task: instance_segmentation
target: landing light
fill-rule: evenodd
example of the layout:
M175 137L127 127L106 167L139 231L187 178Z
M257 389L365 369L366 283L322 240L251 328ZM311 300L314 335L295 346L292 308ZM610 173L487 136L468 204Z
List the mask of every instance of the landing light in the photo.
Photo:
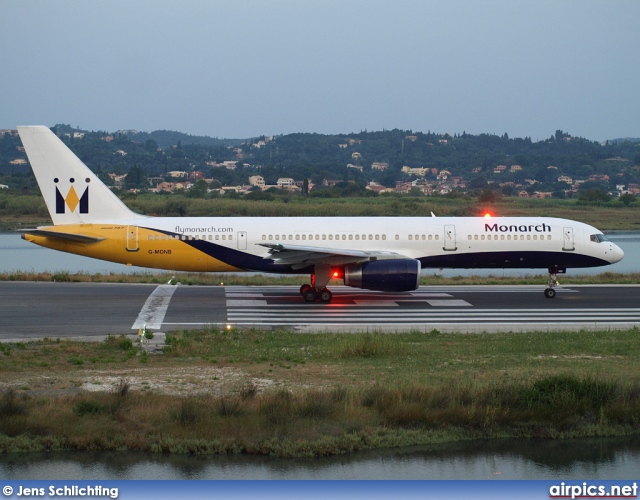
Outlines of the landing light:
M492 215L488 212L486 213L485 213L484 217L486 218L490 218L491 216Z

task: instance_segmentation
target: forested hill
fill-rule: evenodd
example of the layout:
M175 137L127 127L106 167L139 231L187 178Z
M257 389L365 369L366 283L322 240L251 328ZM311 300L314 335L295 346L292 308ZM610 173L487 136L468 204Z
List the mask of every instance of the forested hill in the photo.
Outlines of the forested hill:
M602 144L574 136L559 130L543 141L488 134L473 135L464 133L454 135L393 129L384 131L329 135L305 133L232 140L193 136L169 131L144 132L122 131L112 133L81 131L65 125L57 125L53 129L72 150L92 169L103 172L127 173L133 166L142 176L163 176L174 170L199 171L220 181L223 185L246 184L249 175L260 173L268 184L275 184L278 178L309 179L317 185L325 179L373 181L392 187L398 180L410 180L412 176L402 171L402 167L448 170L451 176L463 176L468 186L473 180L522 183L527 179L535 179L542 183L554 183L560 175L584 179L595 174L608 175L612 181L627 184L640 182L640 143L629 140L617 140ZM6 133L0 139L0 172L6 185L10 175L30 175L29 165L15 161L26 158L18 136ZM238 161L236 170L216 166L224 161ZM383 165L381 169L371 167L376 162ZM498 166L507 166L505 170L495 172Z

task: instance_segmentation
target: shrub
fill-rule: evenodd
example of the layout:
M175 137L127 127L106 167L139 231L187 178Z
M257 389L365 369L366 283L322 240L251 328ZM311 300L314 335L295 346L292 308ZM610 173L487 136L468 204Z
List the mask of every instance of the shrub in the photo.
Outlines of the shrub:
M81 417L87 415L94 415L106 413L108 412L108 407L96 401L90 400L82 400L75 405L74 405L72 410L75 415Z
M4 393L0 399L0 418L5 417L20 415L26 414L26 407L22 404L18 402L16 394L13 389L9 389Z

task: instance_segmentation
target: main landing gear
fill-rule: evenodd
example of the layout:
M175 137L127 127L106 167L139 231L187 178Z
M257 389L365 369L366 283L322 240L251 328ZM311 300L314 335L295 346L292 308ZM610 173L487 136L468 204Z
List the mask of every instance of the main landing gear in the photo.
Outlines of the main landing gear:
M325 287L319 288L314 287L308 284L303 284L300 289L300 292L306 302L315 302L319 300L320 302L329 303L332 298L332 292Z
M548 283L547 287L544 292L545 298L555 298L556 294L555 287L559 285L559 283L557 280L557 274L562 274L566 273L566 269L564 268L553 267L548 269L549 276L548 274Z
M314 268L314 274L311 275L311 284L305 284L300 287L300 292L306 302L310 302L310 303L318 301L325 303L329 303L332 298L332 293L326 286L331 278L332 272L330 266L324 265L316 265Z

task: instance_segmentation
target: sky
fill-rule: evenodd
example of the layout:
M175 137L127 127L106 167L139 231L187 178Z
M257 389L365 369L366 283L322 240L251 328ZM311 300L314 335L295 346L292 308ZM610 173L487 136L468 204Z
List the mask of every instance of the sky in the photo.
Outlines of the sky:
M170 130L222 138L247 138L299 132L341 134L397 128L417 132L495 134L544 140L560 129L573 135L599 141L622 137L640 137L640 1L634 0L55 0L0 0L0 126L67 124L89 130Z

